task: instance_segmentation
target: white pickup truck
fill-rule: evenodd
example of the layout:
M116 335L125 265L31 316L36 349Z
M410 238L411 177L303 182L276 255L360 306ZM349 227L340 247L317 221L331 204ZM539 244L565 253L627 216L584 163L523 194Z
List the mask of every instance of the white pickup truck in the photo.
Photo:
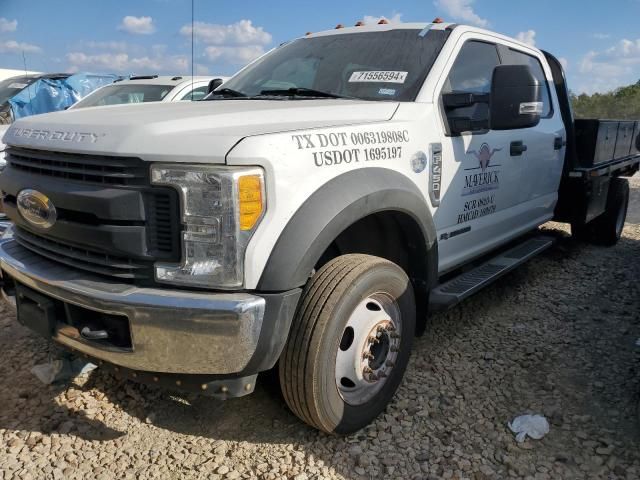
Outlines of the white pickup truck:
M258 373L277 367L284 397L291 410L308 424L327 432L348 433L365 426L385 408L402 380L415 334L423 333L428 311L452 306L552 244L536 228L551 219L570 223L581 239L612 245L620 238L628 201L628 183L620 177L638 171L638 122L573 121L561 65L553 56L507 37L477 28L437 22L360 26L310 34L283 45L249 65L200 102L81 109L18 120L6 134L7 167L0 177L4 209L15 225L0 241L3 298L17 307L18 322L107 368L136 381L228 398L252 393Z

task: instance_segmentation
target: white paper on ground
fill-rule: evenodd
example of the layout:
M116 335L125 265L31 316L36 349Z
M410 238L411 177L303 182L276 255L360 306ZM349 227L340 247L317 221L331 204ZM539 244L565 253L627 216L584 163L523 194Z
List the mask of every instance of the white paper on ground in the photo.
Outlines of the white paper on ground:
M528 436L533 439L542 439L549 431L549 424L546 418L541 415L523 415L517 417L511 422L508 425L511 430L516 434L516 441L519 443L523 442L526 438Z

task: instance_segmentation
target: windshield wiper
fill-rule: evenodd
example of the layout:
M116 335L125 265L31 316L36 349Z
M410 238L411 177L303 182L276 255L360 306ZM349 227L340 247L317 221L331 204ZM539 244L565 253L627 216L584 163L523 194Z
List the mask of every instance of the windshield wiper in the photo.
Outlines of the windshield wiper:
M293 88L285 89L262 90L260 95L271 96L302 96L307 97L330 98L352 98L328 92L308 88L296 87Z
M245 93L235 90L228 88L224 88L214 91L208 96L203 100L212 100L216 98L221 96L225 98L244 98L248 96Z

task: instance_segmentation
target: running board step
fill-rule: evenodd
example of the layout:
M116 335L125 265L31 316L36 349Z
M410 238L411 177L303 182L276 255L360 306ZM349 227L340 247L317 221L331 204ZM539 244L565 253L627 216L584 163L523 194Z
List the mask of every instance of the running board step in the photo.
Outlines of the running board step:
M545 236L539 236L527 240L511 249L501 253L487 262L440 285L433 289L430 296L430 309L435 311L450 308L470 296L536 255L552 246L554 238Z

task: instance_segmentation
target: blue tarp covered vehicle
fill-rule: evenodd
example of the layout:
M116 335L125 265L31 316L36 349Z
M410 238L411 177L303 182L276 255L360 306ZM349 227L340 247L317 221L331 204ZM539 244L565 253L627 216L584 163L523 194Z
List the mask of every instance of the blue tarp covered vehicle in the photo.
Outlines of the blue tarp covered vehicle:
M6 101L11 111L14 120L24 117L38 114L64 110L98 88L111 83L121 77L114 75L97 75L84 73L72 75L45 75L35 79L28 76L9 79L6 86L23 87Z

